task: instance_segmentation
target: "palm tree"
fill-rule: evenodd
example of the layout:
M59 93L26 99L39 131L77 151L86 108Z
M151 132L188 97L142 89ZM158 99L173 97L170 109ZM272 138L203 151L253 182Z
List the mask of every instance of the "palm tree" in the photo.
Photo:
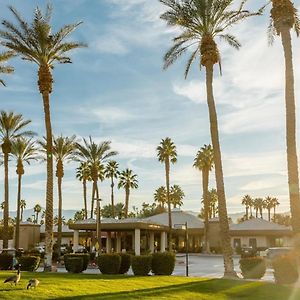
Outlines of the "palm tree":
M11 112L8 113L4 111L0 111L0 142L3 154L4 162L4 201L5 203L3 220L4 218L3 244L3 248L8 248L8 229L9 207L9 193L8 170L8 165L9 155L11 154L12 146L12 142L16 139L20 137L32 136L33 132L25 129L25 127L32 121L28 120L24 120L22 115Z
M15 56L14 52L12 51L6 51L1 53L0 54L0 73L5 74L10 74L14 72L14 68L10 66L5 65L6 61ZM5 82L1 79L0 80L0 84L3 84L1 85L6 86Z
M160 206L164 208L166 203L167 203L167 201L166 188L164 186L160 186L159 188L155 190L154 197L154 201L157 202Z
M138 188L138 184L137 175L133 173L133 171L127 168L127 169L121 172L120 171L119 179L118 188L124 188L125 190L125 218L129 217L128 216L129 200L130 194L130 190L132 189L136 189Z
M170 189L170 201L174 208L178 207L176 206L181 207L183 204L183 199L185 196L185 195L182 189L179 185L172 185Z
M271 44L274 39L275 34L281 36L281 40L284 52L285 62L285 95L286 117L286 132L287 154L287 159L288 181L290 202L292 221L292 228L295 233L300 233L300 205L299 182L298 164L296 138L296 112L295 105L294 82L293 60L292 53L291 30L294 29L298 37L300 33L300 22L297 14L297 10L291 0L271 0L272 4L269 32L269 36Z
M88 211L87 206L87 181L91 181L91 177L90 170L89 166L87 162L82 162L78 168L76 170L76 178L82 181L83 186L83 190L84 208L84 214L86 220L87 218Z
M3 212L2 211L4 217L5 202L4 200L2 203L1 201L0 208Z
M112 160L108 162L105 169L105 177L111 179L111 203L112 213L112 217L115 218L114 205L114 178L118 178L118 177L120 173L118 170L118 163L115 161Z
M72 62L68 55L69 51L85 46L84 44L67 40L70 35L82 22L64 26L55 33L52 32L51 20L52 12L52 7L48 4L44 15L38 6L34 11L33 20L31 23L26 22L17 10L10 6L9 8L18 23L16 25L7 20L3 21L4 30L0 31L1 40L2 45L13 51L23 59L30 62L35 63L38 67L38 85L39 91L42 95L45 120L47 152L47 176L46 203L45 250L45 262L44 267L45 271L51 269L52 260L53 228L53 173L52 128L50 116L50 93L52 92L53 84L52 69L56 63L63 64Z
M178 36L173 39L173 45L167 52L164 57L164 70L173 64L182 54L186 53L189 48L193 48L185 69L185 77L187 77L192 63L199 58L199 65L205 67L206 71L207 104L208 104L212 145L214 152L215 174L218 194L220 227L222 242L225 272L224 276L236 276L234 269L230 239L223 175L221 153L219 139L217 115L213 93L213 68L215 64L221 65L220 54L216 41L218 37L237 50L241 46L236 37L229 33L228 29L250 16L256 15L262 12L252 13L244 9L246 1L242 1L237 10L233 8L234 0L223 1L201 0L192 0L188 1L174 0L160 0L160 2L167 6L167 11L161 15L161 19L165 20L169 26L178 28L181 32Z
M37 203L34 207L35 217L35 223L38 224L38 218L39 214L42 210L42 207L38 204Z
M18 250L19 246L20 219L21 221L23 219L19 216L21 215L20 209L21 211L21 195L22 177L25 171L24 168L24 163L30 165L31 161L38 159L38 150L35 144L35 142L30 139L22 138L23 137L15 139L12 143L11 151L17 162L16 172L18 176L18 181L17 204L17 214L16 221L15 244L15 248Z
M272 199L273 213L273 218L275 218L276 210L276 208L280 203L277 198L273 197Z
M212 188L212 189L208 191L208 195L207 195L209 206L209 218L215 218L218 212L218 207L217 205L218 201L218 197L217 192L215 188ZM204 204L204 201L203 202Z
M242 204L245 205L246 211L246 218L248 221L249 217L249 208L251 212L251 217L252 215L252 211L251 207L252 207L253 200L250 195L245 195L242 199Z
M202 187L203 191L204 209L204 223L205 229L204 240L205 240L204 244L204 248L206 253L210 253L210 249L208 236L209 224L209 211L208 194L209 176L209 172L212 170L214 163L213 149L212 149L211 145L204 145L198 152L194 160L194 162L193 166L202 172Z
M263 211L264 204L264 200L261 198L255 198L253 201L253 206L256 212L256 218L258 218L258 211L260 215L260 218L263 218L262 209Z
M164 163L165 165L166 190L167 199L168 211L169 235L169 251L172 251L172 218L171 211L170 190L170 163L175 164L177 161L177 154L176 147L172 140L168 137L166 137L166 138L162 140L156 150L157 150L157 155L159 162Z
M271 210L273 207L273 198L269 196L267 196L264 200L264 208L266 208L268 212L268 221L271 221Z
M26 207L26 200L22 199L20 201L20 218L22 222L23 220L23 214L24 210Z

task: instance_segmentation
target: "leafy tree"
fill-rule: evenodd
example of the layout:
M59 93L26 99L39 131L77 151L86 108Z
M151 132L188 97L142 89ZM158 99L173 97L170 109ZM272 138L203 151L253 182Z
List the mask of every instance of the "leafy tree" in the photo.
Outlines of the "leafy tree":
M163 163L165 166L166 188L167 201L168 209L168 213L169 233L169 251L172 251L172 220L171 209L170 188L170 163L175 164L177 161L177 154L176 147L172 140L168 137L165 137L167 138L161 140L160 144L157 148L157 155L159 162Z
M75 212L74 216L73 220L74 218L74 222L82 220L86 219L85 218L85 211L83 208L82 210Z
M5 64L9 59L15 56L14 52L12 51L7 51L0 53L0 73L5 74L10 74L14 72L14 68ZM4 80L0 79L0 84L3 84L1 85L6 86Z
M45 253L45 262L44 267L45 271L51 269L53 242L52 236L53 230L53 173L52 128L50 116L50 95L52 91L53 85L52 69L56 63L62 64L71 63L71 59L68 57L69 51L85 46L84 44L70 41L69 36L82 22L64 26L54 33L51 25L52 7L48 4L44 14L38 6L34 11L32 23L26 22L19 12L14 8L10 6L9 8L16 20L16 25L6 19L2 23L5 29L0 31L0 36L2 45L13 51L23 59L29 62L34 63L38 66L38 88L42 96L45 119L47 152L47 176L46 199Z
M291 224L291 216L289 215L279 214L275 214L272 219L273 222L281 225L290 226Z
M232 0L224 1L198 0L161 0L159 1L167 7L167 11L161 15L161 19L165 20L168 25L177 29L176 32L180 31L179 35L173 38L173 44L164 57L164 69L168 68L172 64L185 53L190 54L185 70L185 77L187 77L192 64L198 60L197 64L204 67L206 71L206 79L207 101L209 112L211 139L214 152L215 174L218 194L220 227L222 242L225 272L224 276L236 276L234 269L230 239L223 175L221 153L218 128L217 115L213 93L213 69L215 64L221 65L221 58L216 39L219 38L237 50L241 46L236 37L229 33L229 28L239 23L243 20L251 16L261 13L252 13L244 9L246 1L242 1L236 10L235 7L236 1ZM193 50L188 53L188 49Z
M166 209L160 205L156 205L156 203L153 203L151 204L143 202L141 210L137 212L136 217L141 218L146 218L155 215L165 212L166 212Z

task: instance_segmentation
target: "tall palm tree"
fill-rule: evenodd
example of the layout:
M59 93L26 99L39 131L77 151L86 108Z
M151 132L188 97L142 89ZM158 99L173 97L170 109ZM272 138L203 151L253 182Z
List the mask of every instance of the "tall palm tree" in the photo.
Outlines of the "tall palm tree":
M23 214L24 210L26 207L26 200L22 199L20 201L20 220L23 221Z
M120 173L118 170L119 164L115 161L112 160L108 162L105 168L105 177L111 179L111 201L112 213L112 217L115 218L115 214L114 209L115 205L114 204L114 179L118 178L118 177Z
M177 155L176 146L171 139L172 138L167 137L166 138L161 140L160 144L157 148L157 155L159 162L163 163L165 166L166 190L167 200L168 212L169 234L169 251L172 251L172 216L171 211L170 190L170 163L175 164L177 161Z
M130 191L132 189L137 189L138 187L138 185L137 174L134 174L133 171L128 168L121 172L120 171L118 186L119 190L120 188L124 188L125 190L125 218L129 217L128 216L129 203Z
M271 210L273 207L273 198L269 196L267 196L264 200L264 208L266 208L268 212L268 221L271 221Z
M217 192L215 188L212 188L212 189L208 191L208 195L207 195L209 206L209 218L215 218L218 212L218 204L217 206L218 201L218 197ZM204 204L204 201L203 202Z
M83 186L83 190L84 208L84 217L86 220L88 216L87 199L87 181L91 181L91 177L90 168L87 162L82 162L78 168L76 170L76 178L82 181Z
M10 74L14 72L14 68L5 64L9 59L15 56L14 52L12 51L7 51L0 53L0 73L5 74ZM3 84L1 85L6 86L4 80L0 79L0 84Z
M174 208L178 207L176 206L181 207L183 204L183 199L185 196L185 195L182 189L179 185L174 185L170 187L170 201Z
M185 77L187 77L192 63L198 59L197 64L204 67L206 71L206 78L207 100L209 114L212 145L214 151L215 173L219 205L219 214L225 272L224 276L236 276L234 269L230 239L223 175L221 153L219 138L217 115L213 93L213 69L215 64L221 63L219 50L215 38L219 38L237 50L241 46L236 37L229 33L228 29L250 16L260 13L252 13L244 9L246 1L242 1L236 10L233 8L236 1L232 0L223 1L203 0L192 0L188 1L176 0L159 0L167 7L167 11L161 15L161 19L165 20L168 25L180 29L180 34L173 39L173 45L167 52L164 57L164 68L166 69L176 61L182 54L186 53L189 48L193 48L187 63L185 71Z
M255 198L253 201L253 206L256 212L256 218L258 218L258 211L260 215L260 218L263 218L262 209L263 211L264 204L264 200L261 198Z
M292 227L294 232L300 234L300 204L299 181L298 164L296 138L296 111L295 104L294 81L293 61L292 52L291 31L294 29L298 37L300 34L300 22L297 14L297 10L291 0L271 0L272 4L269 32L270 41L272 44L275 34L281 37L281 40L284 52L285 64L285 95L286 117L286 133L287 155L287 163L288 177L289 193L292 221Z
M251 209L253 204L253 200L251 196L249 195L245 195L242 199L242 204L245 205L246 213L246 218L248 221L249 217L249 208L251 212L251 217L252 215L252 209Z
M280 203L277 198L273 197L272 200L273 212L273 216L275 219L276 209L276 208Z
M35 223L38 224L38 217L42 210L42 208L40 204L36 204L34 207L35 217Z
M52 69L56 63L63 64L72 62L68 55L69 51L85 46L84 44L67 40L72 32L82 23L80 22L64 26L55 33L52 32L51 20L52 12L52 7L48 4L44 14L38 6L34 11L32 23L26 22L19 12L14 8L10 6L9 8L15 18L17 25L7 20L1 21L5 30L0 30L0 35L2 45L13 51L23 59L32 63L35 63L38 67L38 85L39 91L42 95L45 121L47 148L47 176L46 199L45 254L45 262L44 267L45 271L51 269L52 260L53 232L53 173L52 128L50 114L50 95L52 91L53 85Z
M20 230L21 210L21 195L22 177L25 172L24 167L24 163L30 165L31 161L38 159L38 150L33 140L24 138L18 138L12 142L12 154L15 158L17 162L16 172L18 176L18 181L17 204L17 214L16 221L15 244L15 248L18 249L19 247L19 234Z
M205 229L204 240L204 248L206 253L210 253L210 249L208 236L209 224L209 209L208 194L209 176L209 172L212 170L214 163L213 149L212 149L211 145L204 145L198 152L194 160L194 162L193 166L202 172L202 187L203 191L204 211L204 225Z
M0 142L3 154L4 162L4 201L5 203L3 220L4 218L3 244L3 248L8 248L8 229L9 207L9 193L8 170L8 165L9 155L11 154L12 146L12 142L16 139L20 137L32 136L34 132L26 130L26 126L32 121L28 120L25 120L21 114L16 114L11 112L0 111Z
M164 186L160 186L159 188L155 190L154 197L154 201L157 202L160 206L164 208L166 203L167 203L167 201L166 188Z

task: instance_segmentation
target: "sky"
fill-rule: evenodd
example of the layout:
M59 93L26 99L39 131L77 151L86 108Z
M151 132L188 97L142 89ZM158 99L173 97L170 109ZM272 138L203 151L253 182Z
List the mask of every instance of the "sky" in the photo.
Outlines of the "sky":
M112 148L120 153L114 158L120 163L120 170L131 168L138 176L139 188L131 193L130 206L140 207L143 202L152 202L155 189L164 184L164 166L157 161L156 149L162 138L171 137L177 147L178 163L171 166L171 184L179 184L185 192L183 210L199 211L202 192L201 173L192 167L194 157L199 149L210 141L204 72L195 63L187 80L183 79L184 68L187 57L181 59L166 71L162 70L163 56L171 44L171 39L179 32L166 26L159 16L165 9L157 0L54 0L53 27L55 32L63 25L80 21L84 21L71 38L88 44L87 48L71 52L72 65L57 65L53 71L54 85L51 97L51 115L54 135L71 135L76 134L78 138L91 136L97 142L110 140ZM216 66L214 74L214 91L218 115L228 212L242 212L241 199L245 193L255 197L275 196L280 202L279 212L289 210L285 148L284 65L282 46L278 36L272 46L268 45L267 31L270 6L263 16L252 18L230 30L241 42L242 48L238 51L217 40L221 52L223 73L221 77ZM9 62L15 67L15 75L3 76L8 87L0 87L0 109L23 114L24 118L32 120L30 128L43 137L45 131L41 98L37 88L37 66L16 58ZM25 167L22 196L26 200L28 209L37 203L45 207L45 178L46 166L42 163L34 163ZM68 163L65 167L65 176L63 180L63 209L82 209L82 184L75 177L76 163ZM31 19L34 8L38 5L44 8L46 1L0 0L0 19L13 19L7 5L15 6L27 20ZM293 35L293 43L296 96L300 95L300 55L300 40ZM10 210L15 210L17 181L15 170L15 161L10 161ZM100 183L102 205L109 204L110 188L108 180ZM116 190L116 202L124 202L124 190ZM252 9L260 7L261 1L249 0L248 7ZM3 166L0 170L0 195L3 195ZM57 192L55 186L53 206L57 207ZM210 187L215 187L213 172L210 177ZM297 114L299 120L299 108Z

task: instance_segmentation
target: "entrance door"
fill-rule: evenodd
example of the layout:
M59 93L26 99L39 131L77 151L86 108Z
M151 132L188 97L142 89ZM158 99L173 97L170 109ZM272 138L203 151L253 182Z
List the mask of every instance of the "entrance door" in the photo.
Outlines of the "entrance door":
M257 247L257 242L256 238L250 238L249 241L249 246L253 248L251 249L256 249Z

